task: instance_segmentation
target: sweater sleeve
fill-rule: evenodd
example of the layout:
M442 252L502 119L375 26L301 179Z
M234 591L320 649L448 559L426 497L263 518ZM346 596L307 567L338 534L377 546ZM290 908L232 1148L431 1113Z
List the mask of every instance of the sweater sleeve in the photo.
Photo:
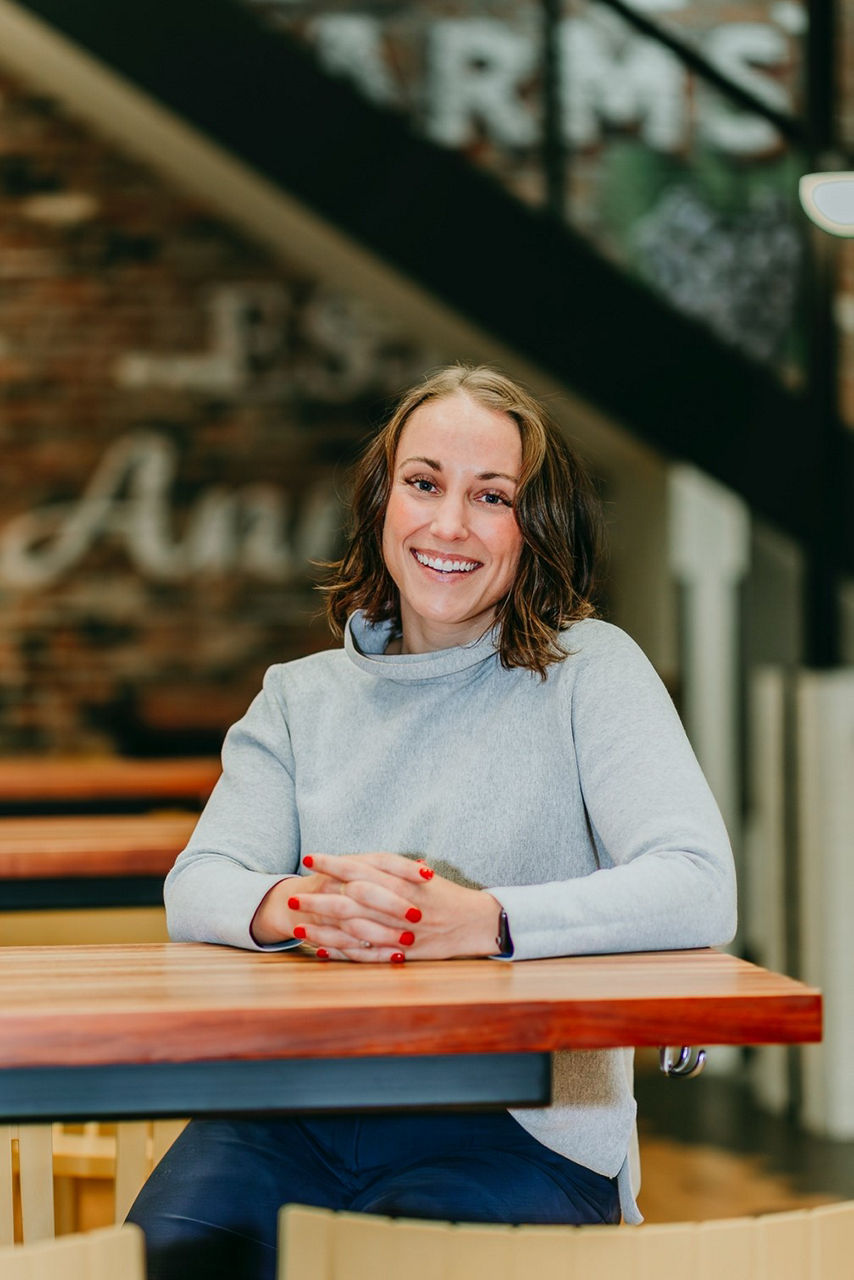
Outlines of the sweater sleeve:
M570 727L581 789L599 869L586 876L553 883L489 889L507 910L516 959L558 955L691 948L726 943L735 933L735 878L732 854L724 823L667 691L643 653L624 632L600 624L595 635L565 661L579 663L571 687Z
M166 880L164 892L170 936L177 941L204 941L260 950L248 931L256 909L267 892L281 879L298 872L300 851L298 822L294 794L294 766L279 667L267 671L263 688L243 718L229 729L222 751L223 771L185 850L181 853ZM283 948L299 944L287 942Z

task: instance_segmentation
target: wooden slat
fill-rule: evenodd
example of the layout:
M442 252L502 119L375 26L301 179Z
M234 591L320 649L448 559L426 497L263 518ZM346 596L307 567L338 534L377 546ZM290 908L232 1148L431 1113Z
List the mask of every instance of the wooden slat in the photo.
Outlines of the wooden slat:
M665 1223L645 1225L632 1230L632 1251L633 1267L631 1273L632 1280L665 1280L665 1277L683 1274L687 1277L693 1277L695 1273L695 1259L697 1226L692 1223ZM730 1280L722 1274L720 1280Z
M54 1234L53 1170L52 1155L52 1128L50 1124L20 1125L17 1131L18 1142L22 1229L24 1242L51 1238Z
M575 1228L564 1226L523 1227L514 1231L510 1242L511 1280L595 1280L576 1267L573 1240ZM666 1280L663 1276L655 1280Z
M122 1222L151 1170L152 1164L149 1152L151 1134L150 1123L145 1121L123 1122L117 1126L116 1139L115 1200L115 1222Z
M444 1222L399 1220L394 1221L394 1233L392 1239L391 1268L386 1275L413 1280L446 1280L450 1264L454 1229ZM380 1272L374 1272L368 1280L377 1280Z
M854 1263L854 1201L820 1207L811 1211L811 1267L810 1280L850 1280Z
M500 965L489 961L425 962L406 966L326 964L292 953L254 953L200 944L145 944L124 946L0 948L0 1067L226 1059L288 1058L530 1051L648 1044L794 1042L821 1038L821 996L816 990L716 951L569 958Z
M512 1280L512 1259L511 1244L514 1228L509 1226L472 1224L465 1227L450 1228L443 1280L472 1280L476 1277L487 1277L491 1280Z
M14 1183L13 1172L12 1143L18 1126L0 1125L0 1246L11 1245L14 1241L13 1187Z
M332 1215L331 1222L332 1238L331 1271L336 1280L374 1280L379 1276L393 1276L397 1274L394 1263L394 1223L387 1217L342 1213Z
M583 1226L574 1229L568 1244L573 1253L573 1265L578 1276L596 1277L596 1280L629 1280L633 1275L633 1261L634 1233L621 1226Z
M182 799L198 804L204 803L220 774L220 761L214 758L193 758L138 760L116 757L81 758L18 757L0 760L0 803L29 804L116 800Z
M728 1280L756 1280L757 1272L756 1260L757 1248L757 1238L755 1220L742 1218L727 1220L699 1223L696 1236L695 1268L691 1275L697 1280L720 1280L724 1277Z
M810 1244L811 1216L808 1211L799 1210L790 1212L763 1215L756 1220L756 1280L822 1280L818 1274L814 1276L810 1269Z
M287 1205L280 1210L278 1223L277 1280L332 1280L332 1215L325 1210L292 1205Z
M195 814L155 812L141 815L85 815L13 818L0 816L0 879L18 879L67 878L132 875L166 875L194 829L197 818Z

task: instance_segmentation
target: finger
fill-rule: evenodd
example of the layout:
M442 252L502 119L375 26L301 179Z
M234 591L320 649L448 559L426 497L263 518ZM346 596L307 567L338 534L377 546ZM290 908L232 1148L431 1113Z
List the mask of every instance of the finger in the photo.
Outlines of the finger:
M389 948L357 949L348 948L340 950L344 958L354 963L390 964L394 966L403 965L406 959L406 955L402 950Z
M416 860L399 854L383 852L372 852L363 854L336 855L324 854L308 854L302 859L304 867L317 870L333 878L344 881L365 878L366 870L395 877L418 885L433 877L433 872L423 860Z
M346 928L322 922L314 922L298 925L294 930L294 937L313 946L354 949L384 948L393 951L403 950L415 944L416 936L412 929L396 927L388 928L366 919L355 918L348 922Z
M350 928L350 923L355 917L369 919L392 928L420 922L422 911L400 896L369 882L342 884L340 893L302 894L289 898L289 906L293 912L298 912L300 922L307 923L311 920L334 923L344 928Z

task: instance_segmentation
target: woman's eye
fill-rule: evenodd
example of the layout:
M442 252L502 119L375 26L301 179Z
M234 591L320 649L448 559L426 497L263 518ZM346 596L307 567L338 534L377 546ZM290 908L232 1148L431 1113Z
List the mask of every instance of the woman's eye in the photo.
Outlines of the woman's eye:
M406 483L415 489L419 492L427 493L435 490L435 485L433 481L425 477L413 477L407 479Z
M485 504L490 505L503 505L508 507L512 506L512 502L504 494L497 492L489 492L484 494L482 499Z

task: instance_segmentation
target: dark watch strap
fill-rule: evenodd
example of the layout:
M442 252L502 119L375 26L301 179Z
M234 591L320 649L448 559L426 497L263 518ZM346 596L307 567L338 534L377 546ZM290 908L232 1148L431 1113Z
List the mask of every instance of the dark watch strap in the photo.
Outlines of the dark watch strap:
M509 929L508 919L506 910L502 907L500 911L496 941L498 953L503 956L512 956L514 948Z

